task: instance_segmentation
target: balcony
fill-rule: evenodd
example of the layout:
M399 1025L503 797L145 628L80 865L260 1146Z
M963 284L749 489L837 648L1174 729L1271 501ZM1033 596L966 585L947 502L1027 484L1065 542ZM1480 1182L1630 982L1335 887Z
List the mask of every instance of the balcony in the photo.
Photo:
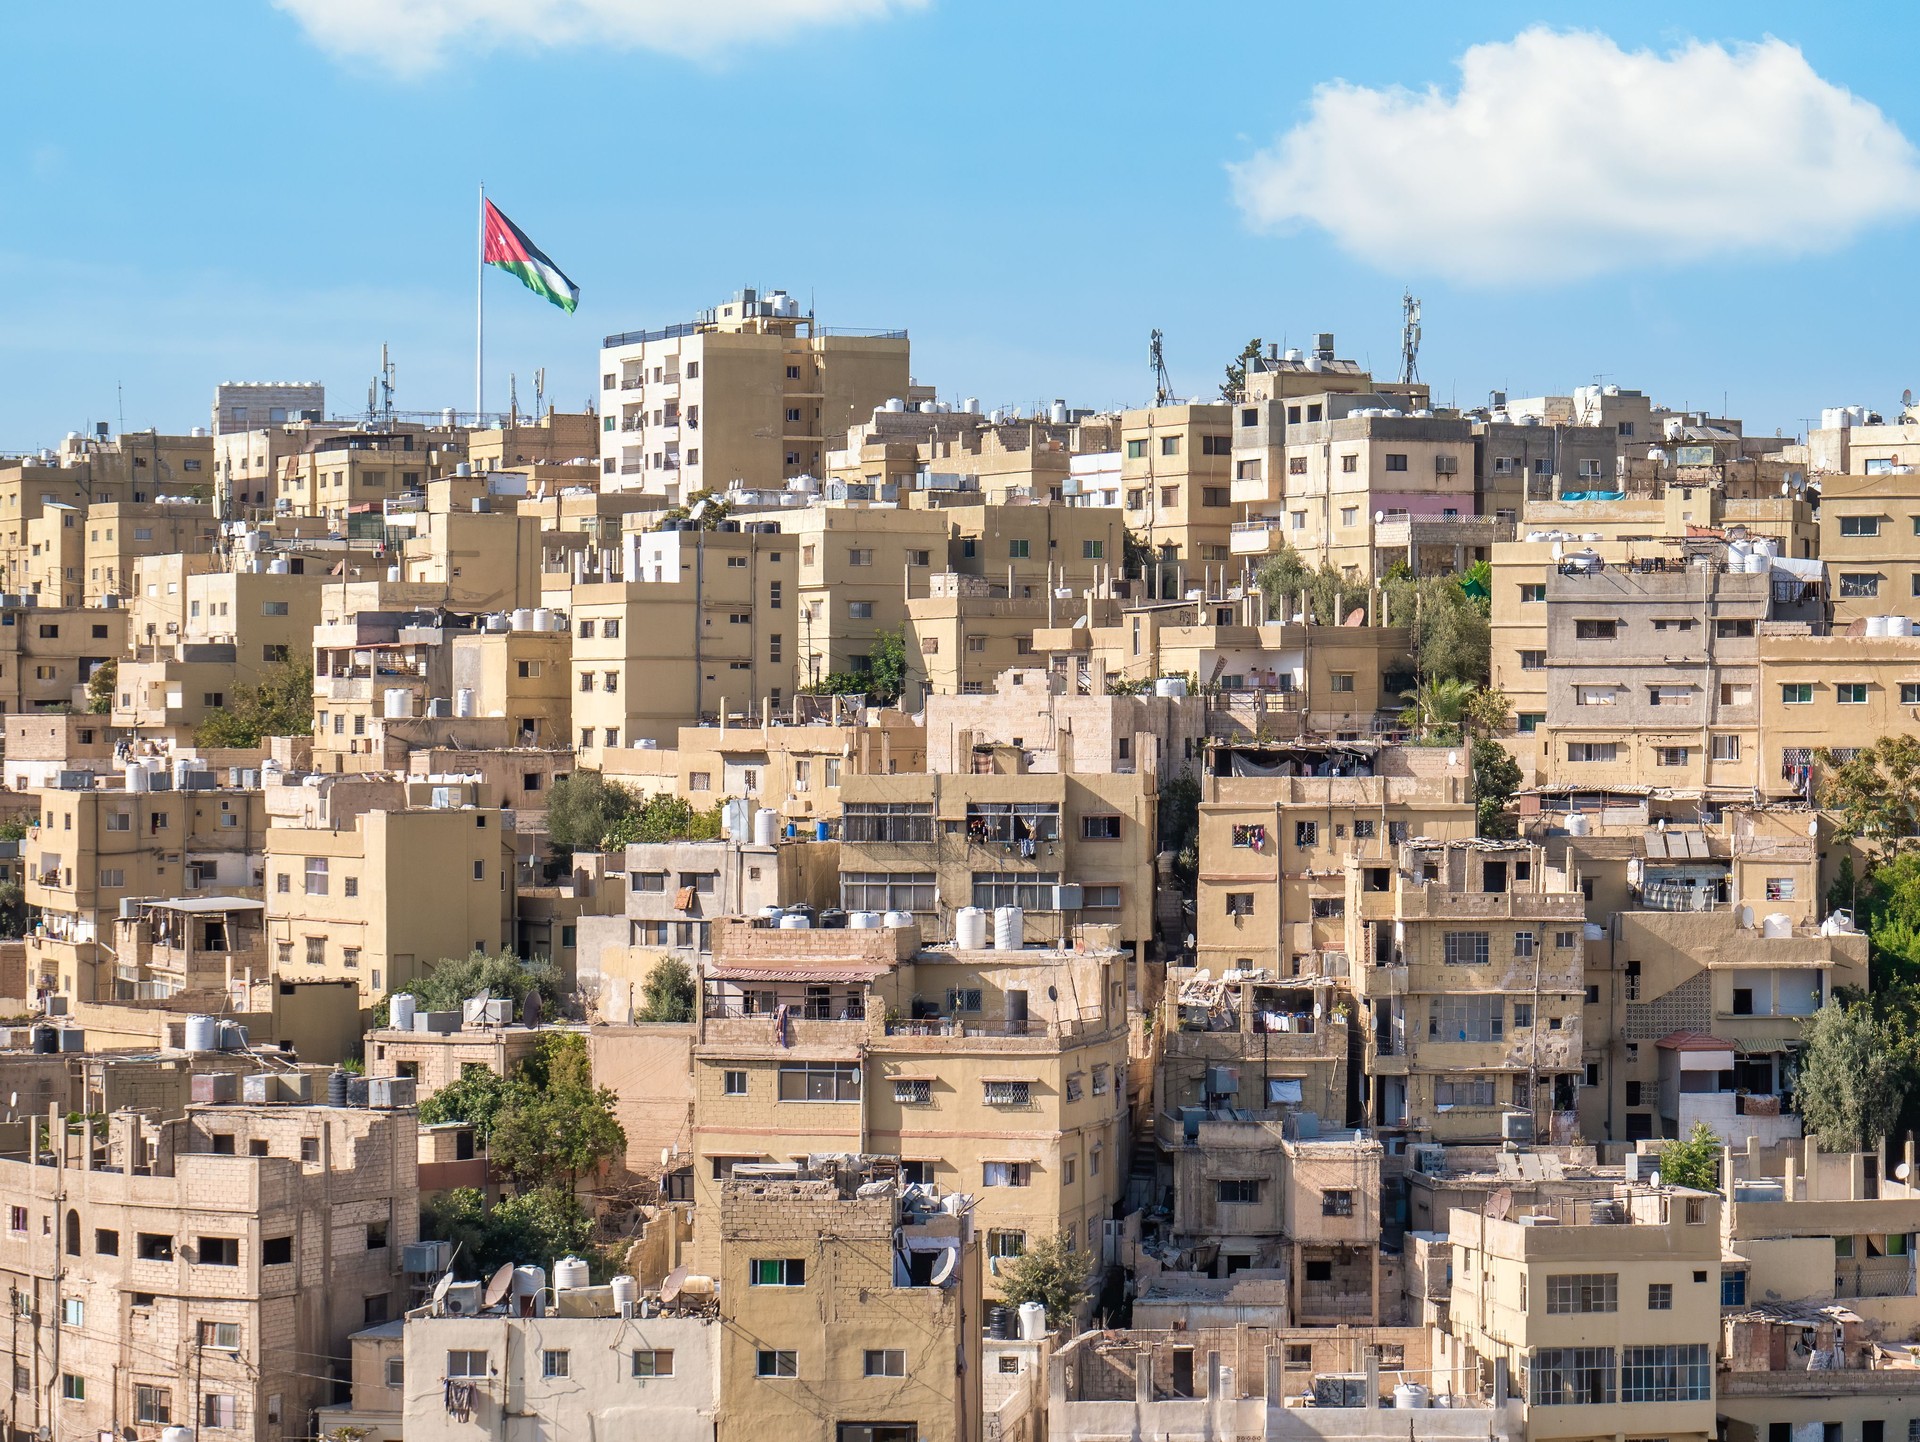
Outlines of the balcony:
M1849 1298L1903 1297L1915 1295L1913 1258L1909 1256L1891 1256L1856 1260L1836 1259L1834 1293L1836 1297Z
M623 475L639 475L643 469L642 463L638 461L625 461L620 464L619 473Z
M1230 528L1229 549L1232 555L1265 555L1278 551L1284 543L1281 533L1281 523L1276 520L1234 522Z

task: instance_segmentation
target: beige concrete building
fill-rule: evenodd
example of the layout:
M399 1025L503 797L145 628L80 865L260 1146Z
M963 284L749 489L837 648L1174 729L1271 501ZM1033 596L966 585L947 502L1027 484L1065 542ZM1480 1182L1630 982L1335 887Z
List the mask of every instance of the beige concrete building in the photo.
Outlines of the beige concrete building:
M306 1437L308 1409L329 1400L331 1368L346 1365L349 1334L397 1314L407 1303L400 1258L418 1231L413 1112L294 1104L192 1106L175 1118L124 1110L75 1130L56 1124L51 1164L27 1154L27 1130L45 1119L0 1124L0 1194L6 1197L7 1229L0 1237L0 1275L16 1299L10 1425L65 1441L133 1428L146 1435L176 1424L206 1434L276 1439Z
M1089 694L1069 688L1067 674L1030 663L1000 672L977 694L936 693L927 698L925 716L926 765L922 769L935 773L998 772L1023 769L1033 773L1124 773L1152 769L1162 785L1187 771L1200 750L1205 726L1204 703L1198 696Z
M1771 628L1759 641L1760 762L1758 784L1772 798L1806 798L1815 793L1818 772L1814 752L1827 748L1839 762L1884 736L1911 732L1915 707L1920 705L1920 636L1868 634L1869 622L1861 620L1827 635L1817 626Z
M0 711L11 713L87 708L86 683L102 661L120 657L126 650L128 631L125 611L45 608L32 604L0 605ZM8 597L23 604L31 598Z
M1374 1126L1441 1143L1522 1140L1570 1132L1581 1073L1585 930L1584 900L1579 890L1560 890L1540 848L1521 842L1415 840L1401 847L1392 864L1348 861L1346 920L1352 984L1366 1036L1367 1112Z
M365 811L341 828L273 826L266 835L267 942L275 974L295 978L342 977L359 983L366 1006L416 978L443 958L503 950L513 941L513 854L511 840L502 834L500 807L471 787L449 782L409 783L406 809Z
M1121 412L1118 425L1121 462L1121 503L1127 531L1141 535L1154 555L1154 572L1148 579L1148 596L1178 597L1208 567L1224 569L1231 558L1229 534L1233 516L1231 485L1234 462L1233 408L1223 403L1174 405Z
M716 1232L707 1219L725 1211L722 1184L737 1166L838 1151L899 1157L902 1179L975 1194L974 1222L985 1238L990 1291L995 1257L1018 1254L1030 1238L1062 1233L1072 1246L1094 1246L1127 1174L1125 955L1105 942L1111 930L1089 928L1074 950L981 951L920 947L916 928L788 931L728 922L704 977L701 1027L694 1051L695 1119L693 1138L696 1266L715 1266Z
M923 591L932 573L950 568L950 524L943 512L839 506L817 506L780 516L778 524L797 546L798 609L795 620L800 685L816 684L831 675L863 672L877 635L905 629L908 597Z
M430 481L455 474L456 467L466 461L467 432L463 429L398 425L315 436L307 449L281 457L272 487L274 514L324 517L334 529L344 529L351 514L379 514L388 500L423 491Z
M953 1212L904 1193L883 1169L824 1175L790 1165L754 1177L744 1168L721 1186L719 1199L721 1399L716 1442L740 1442L772 1435L823 1442L979 1442L983 1435L980 1412L982 1258L977 1218L962 1202Z
M1837 626L1870 617L1899 616L1911 620L1920 615L1920 557L1916 556L1914 542L1920 535L1920 487L1910 465L1883 467L1868 475L1831 475L1820 478L1819 557L1826 567L1832 594L1832 619Z
M597 458L600 446L601 418L591 410L579 413L561 413L552 405L536 417L513 415L505 426L472 430L468 436L468 457L475 471L513 470L531 466L575 466L583 463L594 466L591 475L598 476Z
M447 606L461 611L499 611L539 605L542 591L540 519L518 511L518 503L527 493L526 477L511 471L475 476L456 475L428 481L422 499L386 505L387 532L398 541L402 577L410 583L444 586Z
M101 606L107 597L124 598L129 594L139 562L149 556L199 553L213 550L217 539L217 519L210 502L192 501L180 496L140 503L96 504L88 510L85 523L85 601L89 606Z
M826 450L878 405L910 395L909 344L906 331L852 332L820 328L787 292L748 289L682 325L606 336L602 349L602 430L599 453L603 472L617 484L685 500L701 490L723 490L737 477L760 486L803 475L824 476Z

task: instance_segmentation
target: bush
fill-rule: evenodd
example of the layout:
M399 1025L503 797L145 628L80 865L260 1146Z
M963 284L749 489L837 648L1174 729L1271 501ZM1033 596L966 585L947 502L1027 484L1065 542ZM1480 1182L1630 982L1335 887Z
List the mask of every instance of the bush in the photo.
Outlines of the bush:
M1015 1307L1032 1300L1044 1304L1050 1329L1071 1325L1081 1304L1092 1294L1093 1256L1089 1253L1067 1249L1064 1238L1057 1234L1030 1244L1022 1255L1001 1260L999 1276L1003 1298L1008 1306Z
M656 964L645 982L643 1006L636 1012L636 1020L646 1022L681 1023L692 1021L694 1015L695 985L693 975L685 963L677 958L667 957Z
M284 661L266 669L259 684L237 686L229 706L208 715L196 730L196 743L203 748L256 748L268 737L310 735L313 727L313 672L310 664Z
M598 851L609 834L641 804L634 792L620 784L606 781L599 771L584 767L556 780L550 789L547 812L549 841L556 851L569 854L575 850Z

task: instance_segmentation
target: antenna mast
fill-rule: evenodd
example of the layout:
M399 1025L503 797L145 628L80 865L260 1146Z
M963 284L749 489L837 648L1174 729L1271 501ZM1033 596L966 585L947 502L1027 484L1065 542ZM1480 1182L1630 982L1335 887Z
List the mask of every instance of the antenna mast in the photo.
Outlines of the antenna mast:
M1401 385L1414 385L1419 379L1417 359L1422 333L1421 320L1422 302L1408 291L1403 293L1403 327L1401 361L1399 380Z
M545 414L545 370L542 366L534 372L535 405L536 419Z
M1164 359L1162 330L1156 328L1151 331L1150 342L1150 360L1154 377L1156 407L1166 406L1175 399L1170 378Z
M516 425L518 420L517 381L517 373L510 372L510 382L508 426Z

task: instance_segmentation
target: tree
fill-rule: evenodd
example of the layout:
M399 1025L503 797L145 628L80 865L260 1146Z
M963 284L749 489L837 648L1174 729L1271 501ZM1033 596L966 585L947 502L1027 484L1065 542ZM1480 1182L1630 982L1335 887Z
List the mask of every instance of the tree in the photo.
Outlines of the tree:
M1794 1093L1804 1125L1831 1151L1872 1150L1893 1126L1911 1072L1909 1041L1892 1025L1877 1015L1871 1002L1860 997L1846 1002L1828 1002L1805 1024Z
M597 769L581 768L556 780L548 792L548 839L556 851L569 855L575 850L598 851L608 834L639 805L639 799L628 787L607 781Z
M1825 747L1814 752L1819 769L1818 798L1823 808L1840 813L1834 834L1840 841L1859 841L1870 847L1875 861L1885 863L1920 837L1920 738L1904 734L1885 736L1843 761Z
M466 999L484 994L520 1005L529 992L537 992L547 1015L557 1011L563 998L561 975L548 960L521 960L511 952L492 954L477 950L465 957L440 959L423 975L399 990L413 994L421 1011L457 1011Z
M663 842L679 840L710 840L719 838L722 827L722 809L718 804L705 811L696 811L690 803L675 795L661 793L649 797L612 824L603 836L598 849L612 851L630 844Z
M1256 584L1265 595L1270 612L1286 619L1292 618L1294 600L1305 591L1312 572L1301 555L1291 547L1284 544L1256 573Z
M1446 742L1459 739L1462 718L1474 696L1474 687L1458 678L1429 676L1401 697L1409 703L1401 718L1403 723L1419 730L1426 739Z
M903 631L880 631L875 637L868 655L867 684L865 689L871 702L883 706L897 705L903 695L908 677L907 654Z
M549 1185L528 1190L490 1207L483 1193L473 1188L454 1188L426 1205L422 1233L425 1237L456 1243L455 1269L466 1276L486 1278L500 1266L577 1255L598 1266L604 1261L592 1242L593 1224L578 1199L562 1187Z
M1701 1191L1714 1192L1721 1190L1722 1140L1705 1122L1697 1122L1687 1139L1668 1142L1656 1155L1662 1183Z
M17 939L24 936L28 918L23 888L18 882L0 882L0 938Z
M1505 730L1511 718L1512 709L1510 699L1501 688L1488 686L1480 689L1471 697L1462 713L1461 724L1467 734L1483 737L1491 737Z
M211 712L196 729L196 743L203 748L257 748L267 737L310 735L313 727L313 670L306 662L279 662L267 668L258 683L238 685L227 707Z
M1161 852L1172 852L1174 873L1187 897L1193 897L1197 885L1200 784L1189 770L1161 786L1158 813L1159 834L1158 847Z
M1063 1236L1057 1233L1029 1244L1021 1255L1001 1260L999 1278L1005 1304L1015 1308L1031 1300L1044 1304L1049 1327L1055 1329L1071 1325L1081 1304L1090 1296L1094 1260L1091 1253L1069 1249Z
M111 712L116 693L118 664L116 659L108 658L95 666L87 682L88 713L104 715Z
M462 1121L472 1127L483 1148L490 1138L498 1115L507 1098L510 1082L487 1067L474 1066L464 1070L460 1077L437 1090L418 1104L418 1120L423 1126Z
M1483 736L1473 740L1470 754L1476 806L1477 835L1488 839L1512 837L1515 825L1505 812L1522 779L1522 772L1518 763L1502 745L1490 737Z
M1246 392L1246 379L1249 363L1259 358L1263 347L1262 339L1256 337L1249 340L1236 358L1225 367L1225 377L1219 389L1219 399L1229 402L1238 402L1244 400Z
M658 962L649 974L644 985L644 1004L635 1016L637 1021L683 1023L693 1020L695 995L694 977L684 961L674 957L665 957Z
M1389 625L1410 628L1417 668L1421 677L1454 677L1478 686L1486 685L1490 675L1491 641L1489 613L1467 594L1458 578L1448 576L1390 579L1386 585L1386 620Z
M621 1151L627 1137L613 1110L617 1097L610 1088L593 1086L585 1039L572 1031L545 1033L535 1053L522 1063L495 1118L488 1157L511 1178L528 1185L565 1177L570 1192L577 1186L578 1178Z

